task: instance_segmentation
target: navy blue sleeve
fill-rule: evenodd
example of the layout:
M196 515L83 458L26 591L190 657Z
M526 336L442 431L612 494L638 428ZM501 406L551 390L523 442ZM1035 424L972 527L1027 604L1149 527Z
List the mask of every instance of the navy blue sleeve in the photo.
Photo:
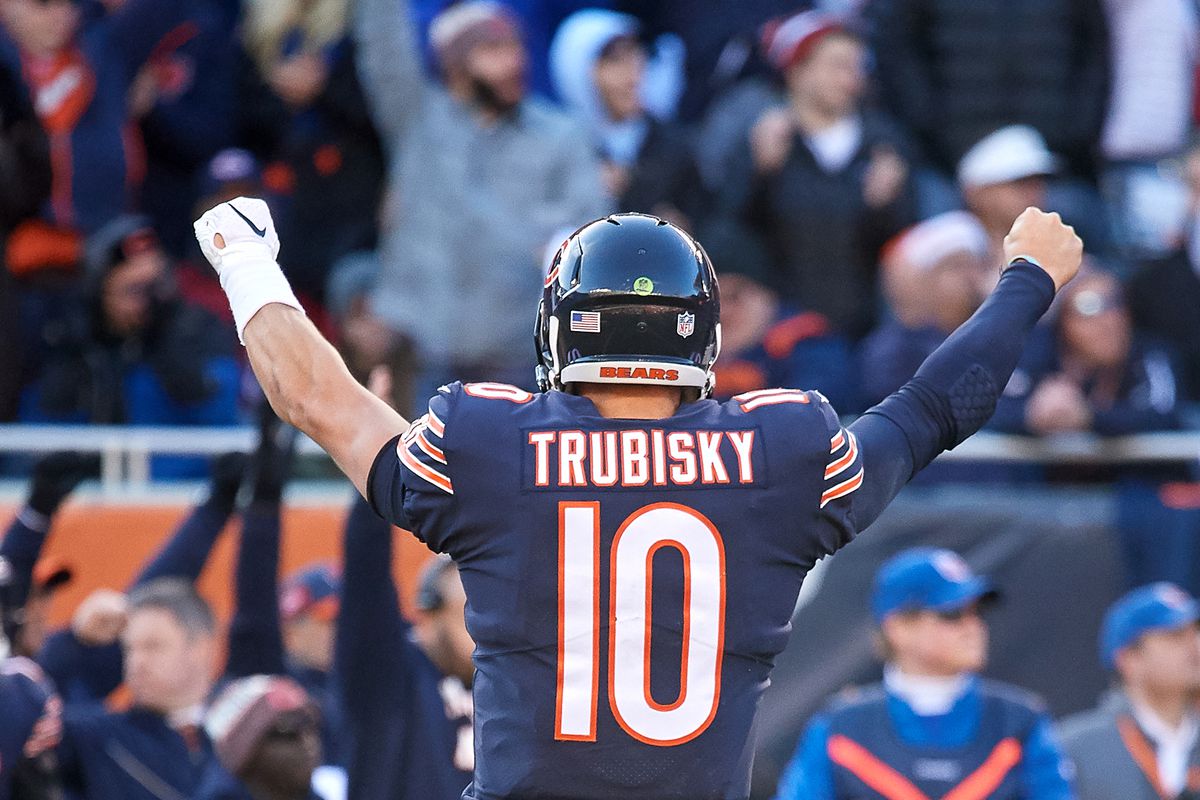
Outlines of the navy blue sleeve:
M53 682L66 703L92 703L99 702L119 686L123 679L123 662L120 647L117 643L101 646L88 646L79 641L68 628L54 632L48 636L36 660Z
M443 532L453 527L446 523L454 508L454 491L452 477L451 415L461 384L443 387L429 402L428 412L413 422L407 432L389 442L377 456L368 479L368 498L375 511L384 519L412 533L436 552L444 552L447 546Z
M34 568L43 548L49 526L49 520L28 508L24 508L12 521L0 544L0 556L7 560L13 572L13 582L10 602L19 607L24 605L32 588Z
M151 561L143 569L131 586L136 587L162 577L182 578L193 582L198 579L207 562L217 538L228 520L230 509L218 501L209 500L195 507L177 528L170 538Z
M1004 272L996 288L974 315L929 356L910 381L846 428L846 438L858 448L864 477L857 485L828 486L821 500L824 511L853 532L860 532L873 522L911 477L942 452L956 446L983 426L990 418L1000 394L1019 361L1026 338L1054 298L1054 285L1047 272L1031 264L1019 261ZM836 442L837 434L831 423L831 434Z
M398 595L392 576L393 541L391 525L375 514L365 501L357 497L347 517L344 538L344 560L341 603L335 639L335 670L348 722L355 727L380 714L395 714L404 692L404 649L413 645L408 641L409 625L401 614Z
M242 528L235 574L235 609L229 631L229 649L225 675L228 679L258 674L283 674L285 670L283 646L278 601L278 575L281 529L279 505L271 503L254 503L242 515Z

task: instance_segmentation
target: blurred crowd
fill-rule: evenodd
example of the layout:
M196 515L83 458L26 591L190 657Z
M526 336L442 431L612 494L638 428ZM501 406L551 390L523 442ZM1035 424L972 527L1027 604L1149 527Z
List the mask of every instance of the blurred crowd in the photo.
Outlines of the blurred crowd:
M280 580L282 494L291 470L296 430L282 427L263 402L258 447L249 457L233 452L214 461L207 491L126 586L95 589L75 608L68 627L51 630L47 613L56 593L84 564L66 564L43 554L58 508L95 466L91 457L65 451L44 457L33 469L28 496L0 540L0 794L4 800L143 800L342 800L348 798L458 798L473 770L471 682L473 643L464 624L465 593L449 558L432 558L420 568L414 618L403 614L392 575L393 530L358 496L345 517L340 563L313 562ZM195 585L231 520L238 529L232 617L221 623Z
M995 281L1001 242L1015 216L1029 204L1057 210L1085 236L1091 273L1064 296L1031 350L994 427L1034 435L1087 431L1108 435L1179 427L1200 391L1200 148L1195 147L1198 13L1191 0L1064 0L959 4L912 0L735 3L403 0L7 0L0 4L0 237L4 253L0 420L219 425L246 421L252 393L223 299L190 234L190 221L203 209L240 194L266 197L279 224L285 270L311 315L361 377L379 363L393 367L397 405L409 410L449 377L530 384L529 317L547 255L574 227L612 210L646 211L677 221L704 242L723 278L725 318L718 396L774 385L817 387L844 413L859 412L904 382L927 353L972 312ZM159 460L155 477L199 476L198 462Z

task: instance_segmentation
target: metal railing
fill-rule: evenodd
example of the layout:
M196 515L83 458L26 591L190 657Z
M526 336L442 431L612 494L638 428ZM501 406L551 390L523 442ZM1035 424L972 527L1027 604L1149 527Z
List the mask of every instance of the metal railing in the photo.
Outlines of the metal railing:
M84 426L4 424L0 426L0 454L40 453L67 450L99 453L102 465L101 484L108 489L123 485L144 486L150 482L150 460L152 455L187 455L210 456L232 451L249 451L255 447L257 433L253 427L221 428L187 427ZM951 452L941 455L941 459L957 461L984 461L1045 464L1107 464L1200 461L1200 431L1193 430L1104 438L1086 434L1069 434L1040 438L980 432ZM313 441L301 435L297 451L302 455L318 455L323 452Z

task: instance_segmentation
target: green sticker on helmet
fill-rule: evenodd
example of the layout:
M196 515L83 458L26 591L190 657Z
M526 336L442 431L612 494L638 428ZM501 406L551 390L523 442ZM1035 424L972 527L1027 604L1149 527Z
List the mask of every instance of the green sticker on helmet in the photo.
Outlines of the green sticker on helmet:
M654 289L653 281L649 278L644 276L638 278L634 281L633 288L634 292L639 295L648 295L652 293Z

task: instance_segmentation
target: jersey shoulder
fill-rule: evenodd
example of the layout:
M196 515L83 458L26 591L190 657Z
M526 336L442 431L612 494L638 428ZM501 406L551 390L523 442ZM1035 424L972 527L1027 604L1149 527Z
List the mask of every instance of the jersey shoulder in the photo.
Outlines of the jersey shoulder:
M729 418L744 424L751 422L764 431L768 445L777 456L771 460L794 465L801 461L818 463L818 472L823 471L820 507L851 494L861 486L864 478L862 459L856 436L844 427L835 409L819 391L780 388L751 391L734 397L722 404L723 413Z
M397 443L396 452L409 485L454 495L454 474L477 467L481 455L493 451L506 435L514 435L530 419L550 415L545 397L508 384L487 382L469 383L455 382L441 387L429 401L426 412L415 420Z

